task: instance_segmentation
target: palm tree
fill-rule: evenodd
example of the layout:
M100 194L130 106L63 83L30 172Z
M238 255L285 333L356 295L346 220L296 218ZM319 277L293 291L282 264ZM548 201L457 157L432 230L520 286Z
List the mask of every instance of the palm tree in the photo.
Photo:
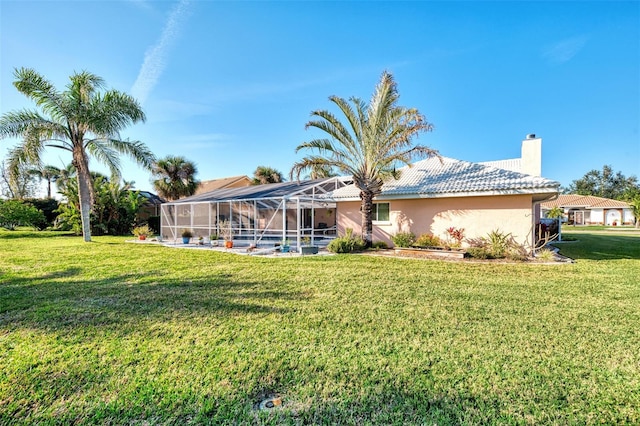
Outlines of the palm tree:
M175 200L181 197L189 196L194 194L200 182L194 178L197 173L197 169L194 163L181 156L168 156L159 160L154 164L152 173L154 178L153 182L153 186L160 196L170 201Z
M155 157L143 142L120 139L119 131L131 124L145 121L145 115L137 101L129 95L115 90L109 90L103 93L98 92L105 84L102 78L86 71L72 74L65 91L59 92L49 81L32 69L21 68L14 71L15 80L14 85L20 92L35 102L40 110L23 110L6 113L0 119L0 137L13 137L22 138L22 142L10 151L8 158L11 170L16 170L20 164L29 163L40 165L42 152L49 147L65 150L71 153L79 190L83 236L85 241L91 241L90 214L95 198L89 167L90 156L107 165L114 180L120 180L120 169L119 154L126 154L142 166L149 168Z
M325 109L311 112L312 117L318 117L306 123L306 128L314 127L327 134L328 138L315 139L301 144L296 148L296 152L305 149L313 152L293 165L291 177L295 176L299 179L301 173L316 167L334 167L346 175L352 176L354 184L360 191L362 236L368 246L371 246L373 198L381 192L382 185L386 180L399 177L395 166L408 165L415 159L438 155L437 151L421 145L413 145L410 140L421 132L431 130L432 126L418 110L397 105L399 97L396 84L391 73L384 71L368 105L357 97L351 97L348 101L334 95L328 99L337 106L346 119L346 123L341 122L335 115Z
M318 179L334 177L339 175L334 171L332 167L324 165L315 165L310 168L310 172L307 176L308 179Z
M51 184L56 182L61 175L61 170L54 166L48 165L42 167L30 170L30 173L35 176L41 181L43 179L47 181L47 198L51 198Z
M252 181L252 185L259 185L273 183L279 183L284 181L283 176L281 172L273 168L266 166L258 166L254 172L254 177Z

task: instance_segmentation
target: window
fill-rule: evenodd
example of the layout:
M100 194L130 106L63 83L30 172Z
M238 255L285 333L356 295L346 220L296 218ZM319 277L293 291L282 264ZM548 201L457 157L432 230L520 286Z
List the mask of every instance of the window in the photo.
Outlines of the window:
M389 203L374 203L372 211L372 221L380 221L389 222Z

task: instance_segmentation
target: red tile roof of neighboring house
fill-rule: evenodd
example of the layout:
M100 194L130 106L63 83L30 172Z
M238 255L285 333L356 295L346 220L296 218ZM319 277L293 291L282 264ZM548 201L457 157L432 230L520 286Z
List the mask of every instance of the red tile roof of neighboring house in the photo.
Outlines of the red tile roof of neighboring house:
M599 208L631 208L626 202L599 197L571 194L564 194L559 196L556 200L549 201L541 203L541 207L544 209L550 209L554 207L562 207L569 208L571 207L588 209Z

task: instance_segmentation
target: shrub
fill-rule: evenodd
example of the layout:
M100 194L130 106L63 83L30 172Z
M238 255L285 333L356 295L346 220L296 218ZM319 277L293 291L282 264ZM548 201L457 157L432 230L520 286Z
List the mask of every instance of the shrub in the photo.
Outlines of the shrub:
M133 228L132 232L134 236L149 236L153 233L149 226L145 224L137 227Z
M510 233L506 234L498 230L492 230L485 239L485 247L493 258L503 258L505 257L510 246L511 246L512 236Z
M526 251L523 247L517 245L513 245L508 248L505 254L505 257L510 260L517 261L524 261L528 260L528 257Z
M10 200L4 201L0 200L0 227L3 227L9 230L13 230L18 226L30 226L37 227L46 221L43 213L32 205L16 200Z
M414 245L420 247L440 247L444 245L441 239L437 236L430 234L426 233L419 236L415 241Z
M451 246L457 248L461 247L463 239L464 239L464 228L459 228L451 227L447 229L447 232L450 239L454 241L451 244Z
M416 240L416 235L411 232L400 232L392 236L392 240L395 246L400 247L409 247L414 244Z
M189 230L187 229L183 229L181 233L181 236L185 238L191 238L193 237L193 233Z
M373 243L372 244L371 248L374 249L378 250L383 249L388 249L388 245L383 241L377 241Z
M354 235L352 229L348 228L345 235L337 238L333 240L328 244L327 249L332 252L337 253L350 253L362 251L366 248L366 243L360 236Z
M555 253L551 250L547 248L544 248L538 251L537 250L535 257L540 260L543 261L547 262L551 262L555 260Z
M487 249L483 247L470 247L466 250L469 257L477 259L490 259L491 255Z

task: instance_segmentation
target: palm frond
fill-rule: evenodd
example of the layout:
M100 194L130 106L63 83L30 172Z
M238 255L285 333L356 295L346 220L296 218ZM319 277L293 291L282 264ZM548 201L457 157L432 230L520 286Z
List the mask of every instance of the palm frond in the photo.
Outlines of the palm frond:
M156 160L155 156L146 144L140 141L136 141L113 139L108 139L108 143L112 146L113 149L122 154L128 155L132 160L146 169L151 170Z
M109 169L111 174L112 180L119 181L121 176L120 167L120 161L117 150L113 148L112 143L108 140L98 139L94 139L87 142L85 146L90 155L103 164L105 164Z
M52 83L47 80L41 75L34 70L29 68L21 68L13 70L15 79L14 85L17 90L29 98L35 101L38 106L46 113L52 116L57 120L63 116L62 111L62 96L55 88Z

